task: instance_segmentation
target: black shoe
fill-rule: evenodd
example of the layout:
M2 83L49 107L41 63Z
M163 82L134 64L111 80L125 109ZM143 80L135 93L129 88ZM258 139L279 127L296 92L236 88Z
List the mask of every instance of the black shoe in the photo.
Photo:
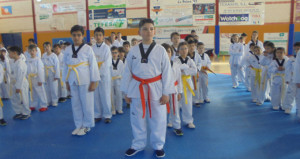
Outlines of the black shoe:
M71 97L73 96L69 95L68 94L67 99L71 99Z
M65 99L67 98L59 98L58 102L61 103L68 101Z
M208 100L204 100L205 103L210 103L210 101Z
M111 119L110 118L106 118L105 121L106 124L111 123Z
M126 156L131 157L129 156L134 156L136 154L140 151L142 150L136 150L131 148L127 150L125 154Z
M174 129L174 133L178 136L183 136L183 131L180 129Z
M17 114L12 118L15 119L19 119L24 115L20 114Z
M199 103L195 103L196 108L197 107L201 107L201 104Z
M0 120L0 125L2 126L6 126L7 124L7 122L3 119Z
M21 115L23 116L19 119L24 120L25 120L29 118L31 116L29 115Z
M101 118L94 118L95 122L96 123L101 121L103 119Z
M165 153L163 149L159 150L157 150L155 151L156 155L157 158L161 158L165 157Z
M130 104L127 104L127 108L130 108Z

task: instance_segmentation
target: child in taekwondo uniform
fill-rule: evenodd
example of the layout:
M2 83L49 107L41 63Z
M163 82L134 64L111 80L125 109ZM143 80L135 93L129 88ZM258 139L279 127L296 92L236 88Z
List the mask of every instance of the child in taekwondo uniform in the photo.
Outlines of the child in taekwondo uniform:
M261 48L258 46L254 46L253 49L253 55L248 57L248 64L247 64L250 69L251 69L250 76L251 82L250 80L251 88L251 93L252 101L253 103L257 103L260 96L261 88L261 78L262 66L260 65L260 61L263 57Z
M96 42L96 44L92 46L92 48L95 54L101 79L97 88L96 89L94 96L95 104L95 120L96 122L101 121L102 118L105 118L105 123L111 123L112 112L111 111L112 104L111 103L111 76L112 58L110 50L110 47L105 44L103 38L104 40L104 29L99 27L97 27L94 31L94 35Z
M2 111L3 104L1 96L0 97L0 126L4 126L8 124L7 123L4 119L3 114L3 109ZM1 64L0 67L0 85L3 81L4 77L4 71Z
M63 72L62 76L65 83L66 82L67 89L71 92L72 97L71 99L73 115L76 128L72 133L72 135L77 135L82 136L91 130L91 128L95 126L94 117L94 95L93 91L96 89L97 83L100 79L100 77L96 60L94 53L91 47L83 43L84 33L84 27L76 25L71 28L72 39L74 44L66 48L63 59L64 63Z
M166 50L168 54L170 61L172 69L172 77L176 92L170 95L169 98L170 98L169 105L166 105L170 107L168 114L169 113L168 127L173 127L174 129L174 133L178 136L182 136L183 134L183 132L181 128L181 123L180 114L179 101L181 100L182 86L181 76L181 72L180 68L178 64L173 62L172 59L174 53L170 45L165 43L161 45L166 49Z
M244 51L244 45L238 42L239 38L237 34L233 34L231 38L231 44L229 49L230 59L229 64L230 62L231 75L233 84L233 88L237 88L239 85L238 81L239 77L239 76L237 75L242 73L242 70L241 63Z
M175 58L173 62L178 64L180 68L182 76L183 96L183 97L180 102L182 111L182 119L183 123L187 124L187 127L192 129L196 127L193 123L192 108L192 96L195 96L194 91L194 86L191 77L192 76L197 74L197 68L195 63L191 58L187 56L188 54L188 43L186 42L181 42L179 45L178 49L180 56Z
M300 57L299 54L296 58L294 67L293 76L293 81L296 85L297 86L296 89L296 101L297 113L297 117L300 118ZM300 52L299 50L297 53L298 55Z
M113 57L112 62L111 72L112 76L112 114L115 115L117 111L117 114L123 114L122 107L123 104L122 99L122 93L120 89L120 85L123 71L124 69L124 65L122 61L118 57L119 52L117 47L113 46L111 49L112 57Z
M193 98L193 102L196 106L200 106L201 103L200 102L199 85L197 84L199 79L199 72L201 69L201 61L200 56L197 51L196 46L197 48L197 40L193 39L195 40L191 40L187 41L188 45L188 55L194 62L197 68L197 73L191 77L193 82L194 88L195 96L191 97Z
M283 103L283 107L282 107L285 111L286 114L290 114L293 107L293 104L295 100L296 95L297 85L294 83L293 78L294 71L296 58L297 56L297 52L299 52L300 48L300 42L296 42L294 45L294 52L295 52L294 56L290 57L288 61L287 60L287 65L285 71L285 80L287 85L287 89L285 95Z
M139 24L139 35L142 36L142 43L136 46L132 47L126 59L126 64L121 83L121 91L125 93L125 99L127 103L131 103L130 113L131 119L131 124L134 138L132 142L131 148L126 151L126 156L132 156L146 147L147 139L147 122L151 130L150 138L150 142L155 152L157 157L164 157L165 153L163 149L165 142L167 122L167 114L166 105L169 100L169 94L175 93L174 82L172 78L172 71L169 59L165 49L161 46L155 43L153 39L155 33L153 20L149 19L142 19ZM148 119L148 122L145 120Z
M9 59L8 54L6 49L2 48L0 48L0 65L2 66L3 72L3 80L2 78L3 82L0 85L0 95L2 98L3 99L8 99L9 97L9 92L10 80L9 76L10 72L11 72Z
M44 87L45 79L44 65L41 59L36 55L37 53L37 49L36 45L29 45L28 48L28 52L31 56L26 60L27 68L27 73L30 91L30 99L31 103L30 107L31 111L34 111L39 104L40 106L40 107L39 111L42 112L47 111L47 99L45 89Z
M61 45L57 44L56 44L52 47L54 48L54 52L57 56L59 61L60 71L60 78L58 84L58 94L59 100L57 101L61 102L65 102L67 97L67 91L65 83L64 83L62 78L63 62L64 64L63 59L63 54L61 50Z
M29 107L29 99L28 95L29 90L29 86L28 82L26 78L27 71L27 67L24 61L20 58L21 53L21 49L17 46L13 46L8 49L9 53L9 56L12 60L11 75L10 73L12 93L11 100L12 106L16 114L13 118L16 119L26 120L30 117L31 111Z
M58 81L60 78L60 70L59 61L56 55L52 51L50 42L45 42L44 45L45 52L42 57L42 60L44 64L45 70L46 80L45 78L46 83L45 88L47 97L48 105L50 105L50 104L55 107L58 106Z
M286 89L285 76L285 70L287 66L288 62L288 58L289 57L285 56L285 49L281 47L280 47L276 49L276 59L272 61L272 62L268 70L271 75L272 79L270 80L272 81L271 86L271 103L274 110L279 110L281 106L282 109L282 100L283 100Z
M205 47L204 43L200 42L196 44L198 45L197 46L198 52L200 56L201 64L201 70L199 73L198 86L199 94L198 92L200 99L200 103L210 103L210 99L208 97L208 77L207 70L211 68L211 62L209 56L205 53Z

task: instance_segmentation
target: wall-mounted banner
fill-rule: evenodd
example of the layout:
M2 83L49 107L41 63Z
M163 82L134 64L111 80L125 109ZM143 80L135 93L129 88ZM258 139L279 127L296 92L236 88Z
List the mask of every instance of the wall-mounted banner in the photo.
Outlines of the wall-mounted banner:
M53 13L69 12L73 12L82 11L86 9L85 6L85 2L83 1L75 1L71 2L63 2L53 3L52 9L53 7Z
M296 22L300 22L300 0L297 0L296 3Z
M201 3L199 4L193 4L193 24L194 26L205 25L215 25L215 3Z
M97 9L93 10L93 19L100 19L117 18L126 18L126 9L124 8L116 8L114 9Z
M98 9L103 9L120 8L126 8L126 0L89 0L89 4L88 8L89 10Z
M90 20L90 30L94 30L97 27L101 27L105 29L116 29L127 28L127 19L125 18L120 18L118 19L108 19L94 20Z
M141 20L145 18L128 18L127 21L127 27L130 28L138 28L139 26L140 19Z
M286 49L286 53L288 50L287 51L288 39L288 33L264 33L264 41L270 41L274 43L276 47L282 47Z
M220 0L219 3L220 7L219 8L220 20L219 18L220 25L263 25L264 23L265 9L265 2L262 0Z
M12 6L1 6L1 15L12 15L13 14L12 11Z

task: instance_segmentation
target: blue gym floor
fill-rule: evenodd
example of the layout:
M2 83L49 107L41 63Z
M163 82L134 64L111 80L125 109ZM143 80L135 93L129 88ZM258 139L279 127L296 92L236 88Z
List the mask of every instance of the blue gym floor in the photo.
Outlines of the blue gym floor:
M233 159L268 159L287 158L300 159L300 123L295 114L290 115L286 115L281 111L272 111L270 103L266 103L262 106L257 106L251 103L250 93L245 91L243 86L236 89L231 89L231 76L218 74L217 76L210 74L210 79L209 86L211 103L203 105L199 108L194 107L194 122L197 129L191 130L183 126L184 136L180 137L176 136L170 128L167 132L167 138L165 146L166 158L171 159L220 159L224 158ZM50 107L48 111L41 113L36 111L32 113L32 117L25 121L15 120L11 119L14 114L9 101L4 101L4 114L8 125L4 127L0 127L0 158L4 159L116 159L129 158L124 156L124 152L131 146L132 135L129 118L129 109L124 108L124 114L113 117L111 124L106 124L102 121L96 125L88 135L82 137L72 136L71 133L74 128L70 99L65 103L61 104L56 108ZM149 144L147 148L132 158L137 159L143 159L156 158Z

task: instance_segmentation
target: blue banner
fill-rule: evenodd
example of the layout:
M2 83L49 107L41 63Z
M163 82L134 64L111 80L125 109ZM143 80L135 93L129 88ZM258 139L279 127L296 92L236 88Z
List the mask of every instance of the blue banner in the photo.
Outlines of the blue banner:
M249 21L249 14L220 14L220 22L245 22Z

